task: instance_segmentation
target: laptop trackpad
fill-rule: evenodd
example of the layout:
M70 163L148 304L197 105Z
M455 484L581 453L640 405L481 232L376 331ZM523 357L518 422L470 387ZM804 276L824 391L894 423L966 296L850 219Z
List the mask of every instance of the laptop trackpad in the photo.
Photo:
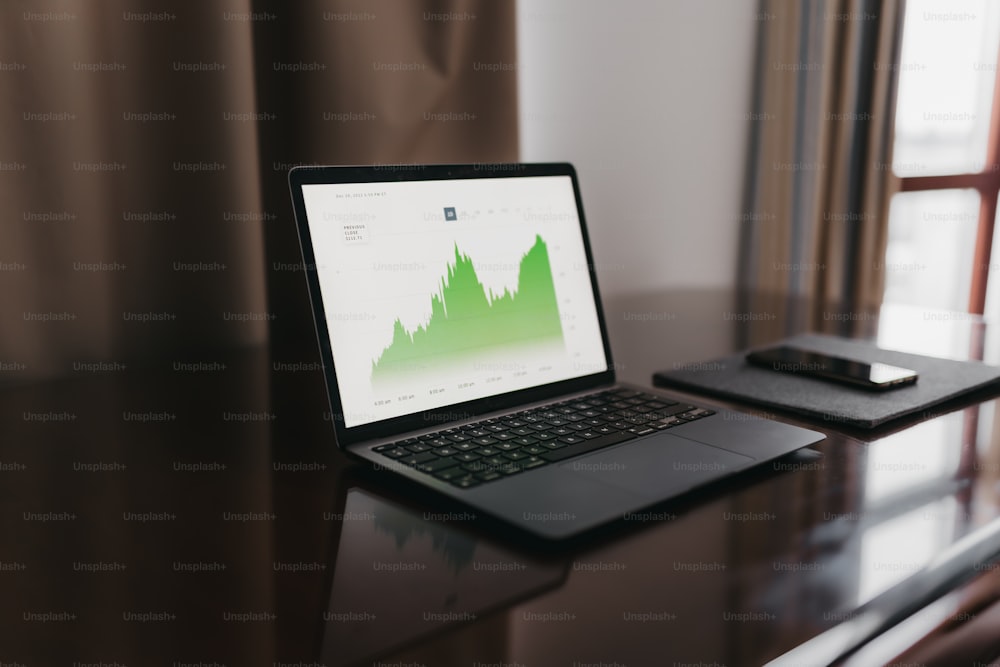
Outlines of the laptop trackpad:
M561 466L585 476L655 499L665 498L748 467L756 461L752 458L667 433L662 433L639 441L566 462Z

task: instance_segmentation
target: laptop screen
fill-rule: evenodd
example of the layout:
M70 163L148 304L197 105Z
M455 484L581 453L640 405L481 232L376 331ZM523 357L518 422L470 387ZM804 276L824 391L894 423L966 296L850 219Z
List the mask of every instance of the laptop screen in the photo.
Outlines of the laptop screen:
M345 424L347 428L606 371L608 367L572 181L567 175L345 183L304 183L302 190Z

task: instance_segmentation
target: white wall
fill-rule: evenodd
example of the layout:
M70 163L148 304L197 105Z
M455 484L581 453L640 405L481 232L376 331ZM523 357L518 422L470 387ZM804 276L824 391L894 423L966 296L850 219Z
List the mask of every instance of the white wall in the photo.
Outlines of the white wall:
M579 171L584 202L603 296L676 287L732 287L736 280L737 249L749 126L746 118L750 104L756 29L756 0L518 0L518 29L521 154L522 161L571 161Z

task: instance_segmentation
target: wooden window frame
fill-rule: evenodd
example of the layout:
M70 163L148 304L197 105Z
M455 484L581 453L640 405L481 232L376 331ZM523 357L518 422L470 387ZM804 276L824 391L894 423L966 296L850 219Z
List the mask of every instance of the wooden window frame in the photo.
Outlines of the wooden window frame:
M984 168L981 172L949 175L901 177L900 192L910 192L967 188L974 188L979 192L980 200L976 239L974 248L968 308L968 313L984 314L998 199L1000 195L1000 53L996 62L993 96L990 113L989 135Z

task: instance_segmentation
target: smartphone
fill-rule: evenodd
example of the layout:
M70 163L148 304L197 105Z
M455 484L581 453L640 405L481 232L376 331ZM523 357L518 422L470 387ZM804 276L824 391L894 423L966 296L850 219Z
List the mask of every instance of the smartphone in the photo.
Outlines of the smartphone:
M747 353L747 360L752 364L780 372L811 376L876 391L882 391L912 385L917 381L918 374L913 370L880 363L871 363L823 354L787 346L780 346Z

